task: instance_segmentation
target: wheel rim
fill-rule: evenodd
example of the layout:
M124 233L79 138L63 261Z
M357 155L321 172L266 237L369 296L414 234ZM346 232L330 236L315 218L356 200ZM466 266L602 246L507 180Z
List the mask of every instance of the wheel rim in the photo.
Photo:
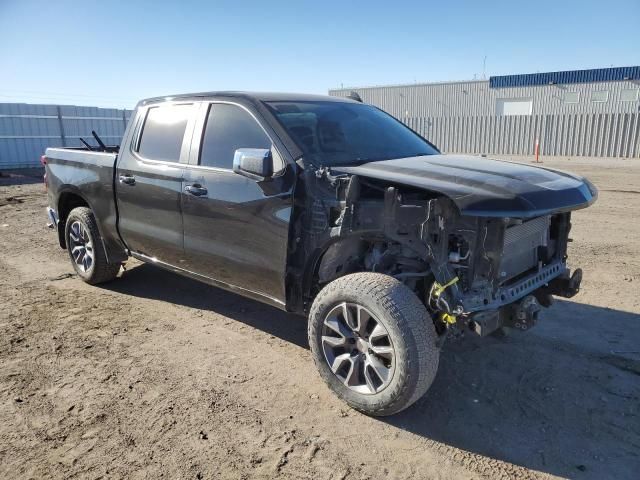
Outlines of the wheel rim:
M351 390L362 394L374 394L378 393L388 386L393 376L395 368L395 352L391 338L386 328L369 310L358 304L345 302L334 307L326 316L323 323L321 343L325 359L333 374L347 387Z
M69 228L69 247L72 258L78 268L85 273L91 270L94 263L94 253L92 241L88 231L79 221L74 221Z

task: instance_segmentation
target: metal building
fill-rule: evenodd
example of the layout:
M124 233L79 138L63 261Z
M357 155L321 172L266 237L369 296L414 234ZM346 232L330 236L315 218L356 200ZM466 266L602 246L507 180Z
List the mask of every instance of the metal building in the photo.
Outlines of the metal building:
M403 121L446 151L461 153L487 153L521 155L531 155L537 139L544 155L640 157L640 123L640 67L612 68L491 77L487 80L337 89L328 91L331 96L346 96L355 90L365 102L376 105Z
M92 145L96 145L91 133L94 129L107 144L119 144L132 111L93 107L62 105L40 105L20 103L0 103L0 170L15 168L26 168L40 165L39 160L47 147L58 147L62 146L75 147L82 146L80 138L84 139Z

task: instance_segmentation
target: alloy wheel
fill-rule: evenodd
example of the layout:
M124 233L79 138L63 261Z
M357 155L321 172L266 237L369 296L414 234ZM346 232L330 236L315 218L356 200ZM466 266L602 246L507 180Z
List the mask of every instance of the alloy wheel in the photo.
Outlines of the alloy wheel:
M93 244L90 236L86 228L78 221L74 221L69 228L69 250L74 261L77 266L82 272L87 273L93 267L94 261L94 257Z
M324 356L330 368L336 377L346 386L355 392L363 394L374 394L378 393L388 386L392 379L395 368L395 351L389 333L382 323L368 310L362 306L354 303L344 302L333 308L324 318L321 341Z

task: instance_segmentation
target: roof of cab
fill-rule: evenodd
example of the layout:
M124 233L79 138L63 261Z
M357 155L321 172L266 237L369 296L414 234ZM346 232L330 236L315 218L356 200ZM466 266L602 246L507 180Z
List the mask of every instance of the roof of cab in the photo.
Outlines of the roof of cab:
M324 95L303 94L293 93L261 92L225 91L209 92L192 93L162 96L149 98L141 100L139 104L144 105L169 101L195 99L232 98L243 99L251 101L271 102L284 101L298 101L302 102L309 101L317 101L338 102L359 103L348 98L336 97Z

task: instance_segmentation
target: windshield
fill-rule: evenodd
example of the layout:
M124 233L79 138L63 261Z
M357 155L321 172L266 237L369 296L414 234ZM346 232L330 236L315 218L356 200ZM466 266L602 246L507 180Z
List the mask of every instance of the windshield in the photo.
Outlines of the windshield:
M438 154L437 149L394 118L373 106L362 104L324 101L312 102L280 101L267 103L274 114L303 152L306 159L317 165L329 166L358 164L371 161Z

